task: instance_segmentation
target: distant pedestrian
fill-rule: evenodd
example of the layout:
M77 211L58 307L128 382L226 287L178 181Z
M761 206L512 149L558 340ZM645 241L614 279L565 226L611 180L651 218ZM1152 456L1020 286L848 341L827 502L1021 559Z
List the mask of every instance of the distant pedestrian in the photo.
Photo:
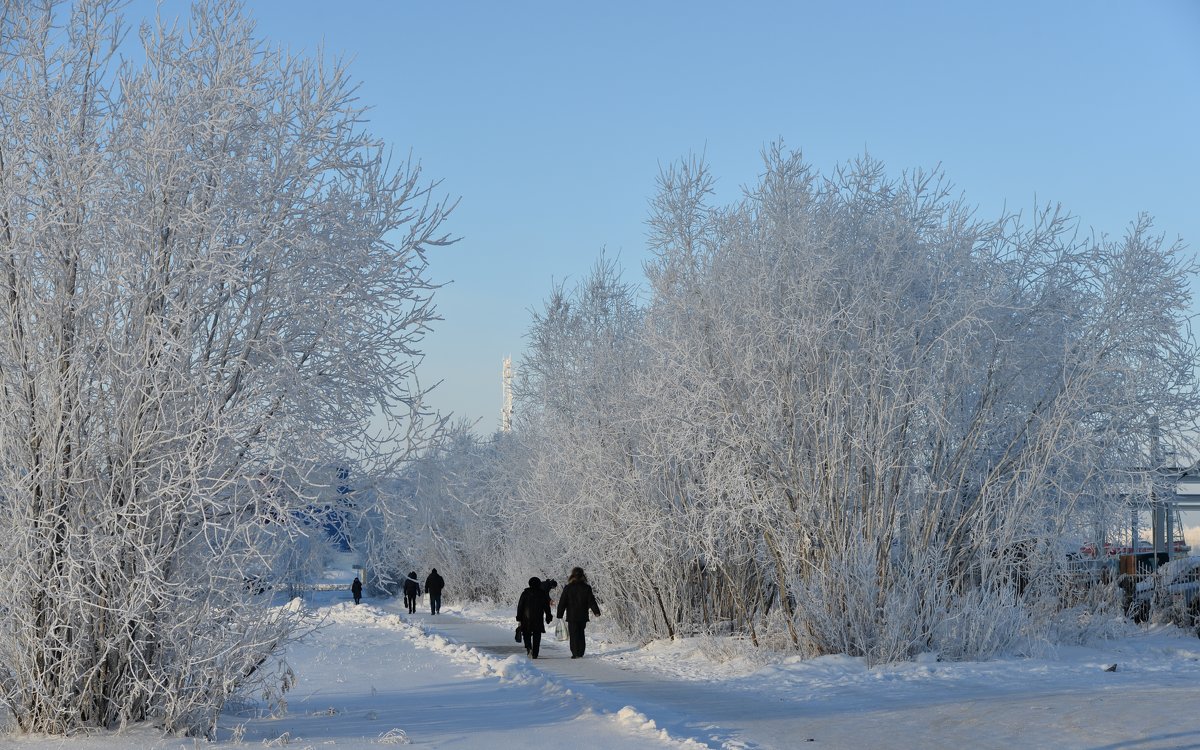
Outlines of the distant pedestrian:
M519 622L527 654L534 659L538 657L542 635L545 631L544 625L552 621L551 609L548 595L537 577L531 577L528 582L528 587L521 594L517 607L516 618Z
M362 584L359 578L356 576L353 580L351 587L351 589L355 605L360 603L362 592Z
M557 614L560 619L566 614L572 658L583 658L586 649L585 636L585 628L589 618L589 611L597 616L601 615L592 589L582 568L576 567L571 570L567 585L563 587L557 607Z
M444 587L444 580L438 573L434 567L425 582L425 588L430 600L431 615L435 615L440 612L441 598L441 593Z
M416 609L416 601L421 592L420 584L415 571L410 571L404 582L404 600L408 613L415 613Z

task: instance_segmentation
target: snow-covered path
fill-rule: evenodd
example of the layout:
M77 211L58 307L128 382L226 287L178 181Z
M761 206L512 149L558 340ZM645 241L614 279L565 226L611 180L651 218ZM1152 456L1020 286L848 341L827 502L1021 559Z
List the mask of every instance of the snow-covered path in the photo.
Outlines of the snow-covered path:
M679 746L623 716L597 714L578 696L549 684L535 672L429 635L391 611L400 607L340 604L329 607L327 627L292 649L288 657L297 670L300 680L290 694L286 713L278 717L248 717L235 731L246 745L366 747L391 744L446 748L546 748L570 745L573 750L599 750L603 748L656 748Z
M1186 639L1160 647L1134 648L1120 640L1106 652L1094 649L1066 650L1061 662L1016 659L974 664L915 663L866 670L858 660L836 657L771 667L746 677L706 681L673 679L656 671L623 668L621 649L573 661L564 643L544 642L541 657L529 667L545 673L555 684L585 697L596 711L613 714L631 708L674 738L713 748L788 748L808 745L841 748L983 748L1044 747L1101 750L1146 750L1200 748L1200 643ZM429 633L501 658L525 656L505 625L456 616L403 615ZM1116 673L1102 670L1109 659L1120 665Z
M0 736L2 750L196 750L200 748L281 748L309 750L326 747L361 749L394 746L464 750L568 748L572 750L659 750L689 746L672 740L628 712L609 715L594 712L588 700L553 684L515 659L507 661L424 634L419 627L377 606L330 602L327 594L316 614L326 617L323 628L288 648L287 660L297 674L297 685L286 695L286 706L272 708L256 701L240 707L229 704L220 719L216 742L162 736L151 726L138 726L120 733L106 732L72 737Z
M595 711L614 715L631 708L674 738L692 740L702 747L741 748L786 748L812 735L804 735L806 723L799 706L788 700L764 700L761 695L743 691L733 691L720 685L676 680L649 672L623 669L609 660L591 655L572 661L567 644L554 641L550 632L543 639L539 660L529 662L530 667L542 672L555 684L585 698ZM501 659L516 657L523 661L527 658L522 645L514 642L512 630L503 630L495 624L445 613L432 618L426 612L407 617L428 632L437 634L452 642L469 646Z
M868 670L860 660L842 656L806 660L790 657L756 663L713 660L694 642L655 643L641 649L606 641L603 620L595 626L586 659L571 660L565 644L544 640L542 658L532 662L514 641L507 610L446 607L441 615L406 614L397 600L368 600L361 607L348 603L348 592L322 592L307 603L326 626L288 649L287 658L299 678L285 708L274 710L257 702L225 708L215 743L160 737L152 727L70 738L0 737L3 750L182 750L199 747L369 748L389 745L466 750L565 748L570 750L691 748L746 750L816 747L890 750L1052 748L1103 750L1155 750L1200 748L1200 640L1175 629L1132 628L1127 636L1088 647L1061 648L1051 659L999 659L978 663L941 663L932 657ZM1110 662L1119 665L1114 673L1102 669Z

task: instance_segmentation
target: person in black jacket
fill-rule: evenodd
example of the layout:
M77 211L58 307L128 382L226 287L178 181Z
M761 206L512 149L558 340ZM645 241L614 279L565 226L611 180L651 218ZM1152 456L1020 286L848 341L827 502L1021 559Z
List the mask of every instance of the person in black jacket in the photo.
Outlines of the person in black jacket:
M415 571L411 571L408 575L404 582L404 600L407 610L410 614L415 612L416 600L420 593L420 584L417 578Z
M545 631L543 620L548 625L552 620L550 601L538 577L530 577L527 587L520 596L517 607L516 619L520 622L524 645L531 658L537 659L542 635Z
M362 584L359 578L356 576L353 580L351 587L353 598L356 605L360 603L362 592Z
M430 600L431 616L440 613L441 593L444 587L444 580L434 567L425 582L425 588Z
M589 611L597 616L601 615L592 589L581 567L574 567L571 572L566 586L562 589L557 608L557 615L561 618L566 614L572 658L580 658L584 655L586 646L584 630L589 619Z

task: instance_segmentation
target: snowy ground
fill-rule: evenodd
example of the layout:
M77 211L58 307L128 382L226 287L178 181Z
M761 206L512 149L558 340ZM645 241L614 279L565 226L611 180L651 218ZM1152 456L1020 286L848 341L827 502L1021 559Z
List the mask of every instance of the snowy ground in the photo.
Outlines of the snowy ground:
M1200 639L1177 630L1132 631L1129 636L1090 647L1063 648L1051 658L998 660L984 663L942 663L933 659L872 669L848 657L766 659L712 641L692 640L639 647L607 640L603 618L589 627L589 657L577 661L548 633L540 660L530 661L515 642L509 610L455 606L451 580L441 615L407 614L396 600L368 600L356 608L346 592L319 592L308 603L314 614L326 617L326 626L287 655L300 679L284 710L268 713L263 705L244 705L225 712L216 743L160 738L151 729L76 738L0 738L0 748L94 750L215 747L360 748L407 745L434 748L702 748L750 749L806 747L849 748L1091 748L1095 750L1141 750L1200 747Z

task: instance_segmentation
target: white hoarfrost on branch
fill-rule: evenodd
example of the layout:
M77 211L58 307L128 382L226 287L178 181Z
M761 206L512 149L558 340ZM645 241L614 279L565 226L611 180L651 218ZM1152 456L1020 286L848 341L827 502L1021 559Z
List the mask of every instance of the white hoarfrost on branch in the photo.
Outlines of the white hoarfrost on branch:
M434 198L415 164L390 165L382 146L362 129L362 113L341 63L297 58L261 44L237 2L197 3L185 29L152 21L140 28L141 62L116 62L123 30L115 2L81 0L73 4L5 3L0 35L0 570L0 701L23 731L57 733L151 719L169 731L209 733L224 702L240 690L287 688L290 672L272 654L296 632L297 610L272 608L264 595L296 536L314 532L352 461L355 471L389 470L429 439L441 422L425 413L415 377L419 342L434 318L425 252L450 241L440 228L450 207Z
M1080 592L1069 574L1066 547L1105 540L1130 517L1119 488L1151 464L1153 435L1177 444L1200 410L1194 371L1198 354L1188 328L1193 262L1179 243L1167 245L1140 216L1121 239L1078 236L1075 223L1052 206L990 222L977 219L936 172L889 178L879 163L863 158L823 177L781 146L766 150L762 178L736 205L712 206L712 177L693 159L665 170L652 206L645 300L607 260L573 289L556 288L533 322L517 388L513 434L525 451L495 546L523 565L510 578L585 566L607 613L629 633L645 637L721 632L808 654L845 653L876 661L905 659L925 650L960 659L1038 647L1089 616L1076 607L1108 608L1112 591ZM486 515L457 523L495 523Z

